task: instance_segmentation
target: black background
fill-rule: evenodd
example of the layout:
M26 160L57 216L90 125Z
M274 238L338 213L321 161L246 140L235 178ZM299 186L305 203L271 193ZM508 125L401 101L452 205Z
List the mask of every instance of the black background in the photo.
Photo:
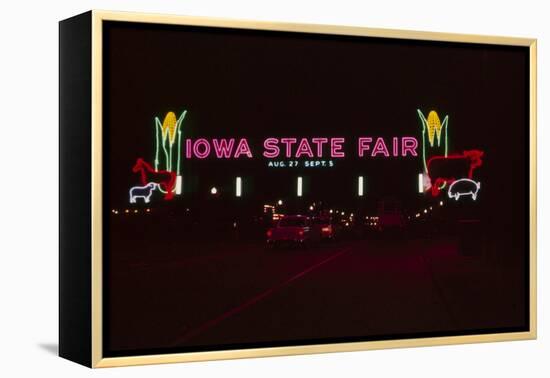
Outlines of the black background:
M422 168L421 158L357 158L355 141L358 136L384 136L389 143L391 136L414 136L421 142L420 125L416 111L437 110L441 118L449 114L449 151L458 153L470 149L484 150L483 166L476 172L476 179L482 182L478 211L487 224L489 234L495 236L514 253L527 254L528 232L528 101L529 85L528 48L522 47L398 40L389 39L113 22L104 23L104 100L105 176L104 211L127 206L129 188L140 183L131 169L139 156L152 163L154 152L154 117L163 118L167 111L189 110L183 125L184 138L247 137L255 158L228 159L182 160L182 171L198 179L193 192L169 204L177 209L186 200L198 204L208 196L208 188L215 185L224 192L232 190L234 176L242 176L250 185L244 189L248 199L242 205L253 213L259 204L294 195L296 175L307 176L308 199L326 201L337 206L354 206L357 175L367 176L369 206L386 195L397 197L412 210L418 202L417 177ZM268 169L262 154L262 141L267 137L346 137L346 159L336 160L336 167L314 170ZM117 238L117 230L106 220L106 238ZM106 253L118 253L107 248Z
M346 136L346 159L327 174L327 169L313 173L318 195L335 195L330 186L321 184L329 176L345 182L360 173L369 175L369 191L376 197L385 194L406 196L416 191L416 175L420 170L420 158L365 158L358 162L355 143L358 136L386 136L414 136L421 140L417 108L426 113L435 108L442 118L449 114L449 151L459 153L466 149L485 150L483 173L484 198L491 197L492 209L523 218L524 204L516 201L525 197L527 130L528 57L526 48L499 46L426 42L237 30L116 23L107 23L105 30L105 89L106 96L105 129L108 133L110 185L108 194L113 205L120 206L127 201L128 188L138 182L131 169L138 156L152 162L154 153L154 115L162 119L167 111L189 110L183 125L183 137L247 137L255 157L248 161L243 157L240 162L214 159L182 161L183 170L201 176L202 186L233 184L230 178L237 175L250 176L253 182L283 182L290 175L293 181L298 171L280 173L266 168L266 160L261 156L263 139L267 137ZM265 185L259 190L266 199L292 193L296 186L288 185ZM511 202L518 204L517 208L510 208Z

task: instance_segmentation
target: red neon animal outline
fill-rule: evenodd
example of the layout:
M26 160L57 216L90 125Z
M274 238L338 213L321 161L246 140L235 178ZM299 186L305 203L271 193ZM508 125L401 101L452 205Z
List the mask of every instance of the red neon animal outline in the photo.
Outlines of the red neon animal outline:
M176 175L174 172L162 170L163 171L155 171L152 166L141 158L138 158L132 170L135 173L140 173L141 179L141 184L144 186L152 182L158 184L166 193L164 197L165 200L171 200L174 196L173 189L175 185L176 179Z
M444 177L432 177L430 173L430 165L433 161L444 160L465 160L469 163L468 167L467 178L472 179L474 170L482 165L482 157L485 152L478 150L466 150L461 154L457 154L445 156L431 156L427 162L428 176L430 177L431 185L431 191L433 198L439 195L442 188L446 185L456 181L456 178L452 176ZM459 178L465 178L464 176Z

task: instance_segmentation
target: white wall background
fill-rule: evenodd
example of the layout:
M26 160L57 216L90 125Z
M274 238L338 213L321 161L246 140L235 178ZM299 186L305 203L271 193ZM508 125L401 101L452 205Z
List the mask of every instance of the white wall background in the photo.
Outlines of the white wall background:
M522 376L537 377L549 376L550 334L548 323L548 249L549 210L548 184L549 142L548 122L550 93L549 71L550 51L547 44L550 40L549 11L545 9L546 1L468 0L455 1L403 0L364 1L341 0L324 1L292 0L178 0L71 1L66 3L46 1L3 0L0 7L0 165L0 375L5 377L78 376L178 376L251 376L273 377L338 376L468 377L489 376L512 377ZM535 37L539 39L539 123L539 261L539 340L532 341L391 350L140 367L91 371L56 357L57 327L58 170L58 21L92 8L309 23L321 23L448 32Z

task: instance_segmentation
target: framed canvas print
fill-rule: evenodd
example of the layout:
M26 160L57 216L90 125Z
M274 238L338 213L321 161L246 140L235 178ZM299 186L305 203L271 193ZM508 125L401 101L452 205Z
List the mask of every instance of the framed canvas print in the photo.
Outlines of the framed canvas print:
M536 41L531 39L448 34L319 25L306 25L93 11L60 22L60 356L87 366L96 367L524 339L536 338Z

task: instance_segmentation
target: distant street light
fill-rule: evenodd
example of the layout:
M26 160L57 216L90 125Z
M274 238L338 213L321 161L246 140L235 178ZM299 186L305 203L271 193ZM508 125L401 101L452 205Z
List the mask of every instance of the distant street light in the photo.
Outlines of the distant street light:
M216 187L212 187L210 191L212 195L218 194L217 193L218 191Z
M277 203L278 203L279 206L282 206L283 204L283 202L280 198Z
M236 184L235 193L236 197L241 197L242 193L242 178L240 177L236 177L235 186Z

